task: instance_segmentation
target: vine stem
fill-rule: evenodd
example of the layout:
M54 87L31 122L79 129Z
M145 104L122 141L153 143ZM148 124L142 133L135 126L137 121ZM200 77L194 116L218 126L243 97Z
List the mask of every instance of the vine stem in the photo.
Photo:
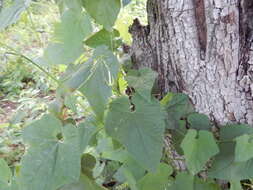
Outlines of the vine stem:
M1 42L0 41L0 45L2 45L7 49L11 50L13 52L9 52L7 53L13 55L18 56L26 60L36 67L37 68L44 73L59 85L61 85L61 82L58 80L51 74L38 64L36 63L31 59L23 54L19 52L13 48Z

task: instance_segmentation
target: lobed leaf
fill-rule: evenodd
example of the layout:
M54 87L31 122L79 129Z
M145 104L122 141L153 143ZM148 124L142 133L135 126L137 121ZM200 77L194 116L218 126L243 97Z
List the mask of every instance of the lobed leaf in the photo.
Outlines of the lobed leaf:
M130 109L131 106L127 97L123 96L116 99L112 101L109 105L109 109L107 115L105 119L105 126L107 134L122 143L137 162L145 168L151 171L155 171L159 165L160 159L162 155L163 139L164 130L165 126L164 119L165 121L165 114L158 101L154 100L149 102L145 99L137 94L131 98L135 108L134 112Z
M201 131L197 132L196 130L190 129L187 133L182 143L181 142L181 146L184 152L184 154L186 161L187 166L191 173L195 175L196 174L203 169L204 166L207 161L212 157L218 153L219 153L219 149L216 143L212 133L207 131Z

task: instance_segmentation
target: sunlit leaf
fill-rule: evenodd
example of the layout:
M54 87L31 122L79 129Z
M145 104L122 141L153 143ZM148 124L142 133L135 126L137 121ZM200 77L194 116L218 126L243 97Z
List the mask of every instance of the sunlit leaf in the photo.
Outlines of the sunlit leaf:
M94 18L96 22L104 26L104 28L110 31L114 24L116 20L120 10L121 6L121 0L83 0L83 4L87 12L88 12L90 16Z
M181 145L182 149L183 149L188 169L190 170L192 174L195 174L202 170L205 164L208 160L219 152L219 150L214 138L211 132L205 131L201 131L197 132L196 130L190 129L187 133Z
M27 143L31 146L22 161L21 176L22 182L22 186L24 189L49 190L55 190L63 185L78 181L80 173L81 168L80 163L80 149L78 129L74 126L70 124L63 127L60 122L54 117L50 115L44 115L40 120L36 121L25 128L23 133L23 137L26 143Z

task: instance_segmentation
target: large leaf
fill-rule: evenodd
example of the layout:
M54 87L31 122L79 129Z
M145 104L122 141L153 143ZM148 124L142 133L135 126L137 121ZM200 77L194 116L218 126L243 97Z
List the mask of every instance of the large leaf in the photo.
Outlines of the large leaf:
M134 105L134 111L131 110L131 106L128 97L120 97L112 101L109 106L109 110L106 118L105 125L107 134L116 139L123 144L132 156L138 161L140 165L149 170L154 171L156 170L159 164L162 153L163 140L165 114L160 106L159 102L155 100L151 101L147 101L137 94L131 98Z
M245 162L235 162L235 156L234 152L235 148L235 143L231 142L225 142L220 144L220 152L216 157L215 155L214 160L212 164L212 168L209 171L208 176L211 177L219 179L227 180L232 181L238 181L244 179L249 179L253 178L253 159L251 159Z
M144 176L138 183L137 185L139 190L162 190L166 189L166 187L168 183L169 176L172 174L173 170L169 165L162 163L161 163L157 171L158 172L153 173L149 173Z
M235 161L237 162L241 162L248 161L248 160L253 158L253 146L252 137L246 134L241 136L240 136L236 138L235 156Z
M190 129L187 133L181 145L182 149L183 149L188 169L190 170L192 174L195 174L202 170L205 164L212 156L216 155L219 151L218 147L213 136L211 132L205 131L201 131L197 132L196 130Z
M130 86L134 88L136 92L148 101L151 100L151 91L154 84L155 80L157 76L157 73L148 68L142 68L139 70L133 70L129 71L127 76L126 79L129 85Z
M117 59L112 52L108 50L105 46L101 46L96 49L92 58L86 63L75 73L73 75L66 83L67 86L72 89L78 89L84 94L92 108L96 114L101 121L103 119L104 111L108 102L109 98L112 94L112 85L113 81L117 78L117 74L119 69L119 64Z
M29 144L30 147L28 151L22 161L21 176L23 189L30 190L34 189L39 190L54 190L65 184L68 184L79 180L80 172L81 168L80 163L80 142L79 138L78 129L74 126L69 124L63 127L58 119L50 115L44 115L40 120L36 121L24 129L23 136L25 142Z
M19 18L22 12L27 8L30 3L31 0L14 0L14 1L11 5L7 7L2 10L1 9L0 16L0 31L4 29L10 25L16 22Z
M54 40L49 45L46 49L43 56L39 61L45 64L50 64L48 65L57 64L69 64L75 61L84 51L83 44L82 40L91 33L92 29L89 17L85 13L81 11L77 11L76 9L68 9L62 14L61 23L57 24L55 29Z
M184 94L180 94L168 93L163 99L161 102L162 105L164 105L168 114L167 121L167 125L166 127L170 129L177 129L179 126L179 120L184 117L186 117L186 116L194 111L192 106L190 103L188 96Z
M90 15L90 16L94 18L96 22L104 26L105 29L110 30L113 26L116 20L120 10L121 6L121 1L119 0L83 0L83 4L86 10Z

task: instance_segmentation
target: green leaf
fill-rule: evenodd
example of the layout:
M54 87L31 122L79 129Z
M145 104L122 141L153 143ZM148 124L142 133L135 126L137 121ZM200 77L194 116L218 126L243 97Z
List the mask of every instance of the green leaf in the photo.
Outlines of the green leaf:
M63 185L78 181L80 174L81 167L80 166L80 150L78 129L74 126L69 124L63 127L58 119L50 115L44 115L40 120L36 121L24 129L23 135L24 141L30 145L27 153L24 157L22 161L21 176L22 186L24 189L49 190L55 190Z
M96 158L94 157L90 154L85 153L87 154L82 155L81 162L82 173L84 174L91 179L93 179L93 171L92 171L94 168L96 164Z
M167 123L167 128L170 129L174 129L178 128L179 124L179 120L184 117L186 117L186 116L194 111L192 106L190 103L188 96L184 94L180 94L168 93L163 99L161 102L162 105L164 105L168 114Z
M119 45L118 41L115 38L119 37L119 33L118 31L114 29L113 32L110 32L104 29L101 29L101 30L94 34L85 41L85 44L90 47L95 48L99 46L104 45L108 46L110 49L114 49L118 47Z
M86 118L85 122L79 124L78 127L78 131L80 142L80 152L82 153L84 152L86 148L89 144L91 140L97 132L99 129L95 127L95 124L94 126L93 121Z
M129 156L125 161L124 159L124 163L118 170L115 174L114 176L116 180L123 183L123 182L127 181L127 179L125 175L125 171L123 170L128 170L128 172L130 172L135 181L135 183L139 180L144 176L146 171L145 170L141 165L131 158Z
M4 29L10 25L16 23L19 18L21 14L29 5L31 1L29 0L14 0L14 2L9 6L5 8L2 9L0 13L0 31Z
M149 173L142 178L138 183L138 189L141 190L162 190L166 189L166 187L168 183L168 179L170 175L171 175L173 171L172 167L166 164L162 163L161 162L157 172L153 173Z
M197 113L194 113L190 114L187 118L188 123L189 123L191 128L193 129L200 130L210 130L212 126L210 121L208 117L206 115Z
M4 159L0 159L0 189L3 189L8 187L9 182L11 182L12 174L10 169L8 165L5 161Z
M91 107L97 115L98 119L103 120L104 112L110 97L112 96L112 85L113 81L117 78L117 74L119 69L119 64L117 59L112 52L108 50L105 46L101 46L96 49L92 58L80 68L77 72L73 74L72 78L67 81L65 85L72 89L79 89L84 95L87 99Z
M232 181L231 183L230 181L231 188L230 186L230 190L243 190L243 189L241 185L240 181Z
M232 124L228 125L221 127L220 134L220 139L224 141L228 141L233 140L237 137L245 134L253 134L253 128L251 126L243 124Z
M135 110L132 112L131 107L128 97L123 96L116 99L111 102L109 106L109 110L107 116L105 120L105 126L107 134L114 138L123 144L136 161L145 168L152 171L156 170L159 164L162 154L163 140L165 114L162 109L158 101L155 100L148 102L140 96L136 94L136 95L132 97L132 103L134 104Z
M88 177L84 175L81 175L79 182L64 186L65 187L58 189L61 190L106 190L106 189L102 187L97 184L92 180Z
M186 186L187 188L187 190L195 190L194 187L194 176L190 175L189 174L185 172L182 172L177 174L176 179L172 185L167 188L169 190L185 190Z
M253 158L253 146L252 137L246 134L241 136L240 136L236 138L235 156L235 161L238 162L243 162L247 161L252 158Z
M86 10L89 14L90 16L94 18L96 22L104 26L104 28L108 30L109 31L111 31L112 26L113 27L121 8L121 1L119 0L83 0L83 4Z
M132 0L122 0L123 6L127 6L131 1Z
M218 153L219 153L219 149L211 132L205 131L201 131L197 132L196 130L190 129L187 133L181 145L182 149L183 149L186 161L187 166L191 173L195 175L197 173L202 170L205 165L205 164L210 158Z
M49 44L45 51L43 57L38 61L44 64L50 65L57 64L69 64L75 61L84 52L83 43L83 39L89 35L92 31L91 23L89 17L84 12L78 11L74 9L69 9L63 13L61 18L62 22L56 25L55 31L54 38L53 42Z
M151 91L154 84L155 80L157 76L157 73L148 68L142 68L139 70L132 70L128 72L126 79L129 85L130 86L134 88L137 93L148 101L152 100L151 99Z
M209 168L208 176L214 178L225 180L233 181L253 178L253 159L251 159L245 162L235 162L235 150L235 143L231 142L225 142L220 144L219 149L220 149L220 153L214 157L214 160L212 164L212 168L210 170Z
M204 181L185 172L180 172L176 177L176 179L172 185L167 188L167 190L185 190L186 186L187 188L187 190L220 190L219 186L212 181L210 180Z
M76 96L72 94L67 94L69 95L65 96L64 100L64 104L75 113L77 112L77 105L76 107L77 98Z

